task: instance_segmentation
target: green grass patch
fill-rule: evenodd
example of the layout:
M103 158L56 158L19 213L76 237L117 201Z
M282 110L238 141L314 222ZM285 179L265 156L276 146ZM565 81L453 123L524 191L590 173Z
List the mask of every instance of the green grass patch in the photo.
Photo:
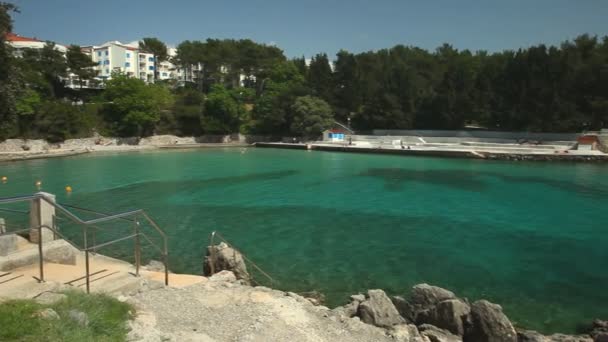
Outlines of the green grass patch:
M43 305L31 300L12 300L0 304L0 341L84 341L124 341L128 332L127 321L133 317L135 311L130 304L120 302L114 298L101 294L87 294L77 291L65 292L67 297L53 305ZM72 309L86 313L88 320L88 326L83 326L69 316ZM59 315L59 319L41 318L38 313L50 307Z

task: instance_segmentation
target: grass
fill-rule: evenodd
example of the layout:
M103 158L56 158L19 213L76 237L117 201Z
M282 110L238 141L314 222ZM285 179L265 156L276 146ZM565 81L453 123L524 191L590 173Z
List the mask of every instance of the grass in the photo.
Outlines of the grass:
M127 321L133 317L134 310L129 304L120 302L112 297L101 294L87 294L77 291L65 292L67 297L58 302L51 305L43 305L31 300L12 300L0 304L0 341L64 341L68 342L95 341L124 341L128 332ZM78 310L87 314L89 322L88 326L82 326L69 317L69 310ZM47 308L51 308L59 315L60 319L46 319L39 317L36 313Z

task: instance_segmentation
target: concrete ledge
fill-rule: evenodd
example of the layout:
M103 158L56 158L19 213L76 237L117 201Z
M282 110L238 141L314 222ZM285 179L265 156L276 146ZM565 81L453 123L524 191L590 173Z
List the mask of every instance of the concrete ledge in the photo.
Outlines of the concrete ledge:
M43 251L44 261L61 264L71 265L75 265L78 250L64 240L56 240L54 241L43 244ZM32 247L9 255L0 257L0 271L7 271L21 267L38 263L39 261L38 249L36 245L32 245Z
M599 154L590 155L584 154L564 154L532 153L528 154L524 153L501 153L481 152L456 150L422 149L404 149L348 146L342 145L326 145L310 144L310 149L314 150L359 153L386 154L410 156L418 156L450 158L462 158L492 160L527 161L556 161L579 162L608 162L608 154L603 155ZM256 143L255 147L268 148L294 149L307 150L307 144L264 143Z

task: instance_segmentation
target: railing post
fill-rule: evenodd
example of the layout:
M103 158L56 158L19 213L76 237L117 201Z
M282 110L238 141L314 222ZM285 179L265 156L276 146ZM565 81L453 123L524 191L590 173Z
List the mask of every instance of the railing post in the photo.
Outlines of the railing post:
M33 243L37 243L40 238L46 241L53 241L55 233L51 230L56 227L54 227L55 208L53 204L48 203L47 200L50 202L55 203L55 195L43 192L39 192L34 199L31 200L30 211L30 241ZM41 229L37 228L44 225L47 228Z
M135 217L134 224L135 244L135 258L136 272L136 276L139 276L139 271L140 267L141 257L139 229L139 221Z
M90 277L89 258L89 250L87 249L85 249L85 263L86 275L85 273L86 279L86 290L87 294L90 293Z
M39 262L39 273L40 279L39 277L39 282L44 282L44 267L43 246L43 240L41 237L38 241ZM38 226L38 232L39 236L42 236L42 226Z

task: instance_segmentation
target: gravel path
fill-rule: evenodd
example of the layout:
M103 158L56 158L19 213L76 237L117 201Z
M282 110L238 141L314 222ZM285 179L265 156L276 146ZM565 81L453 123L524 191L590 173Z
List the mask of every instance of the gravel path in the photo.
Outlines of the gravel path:
M333 341L396 341L384 330L361 322L357 319L343 318L325 307L312 305L307 299L292 293L287 293L266 288L245 286L237 283L230 277L211 277L207 282L179 289L165 288L142 292L128 299L138 308L138 317L132 325L133 330L129 336L131 341L187 341L216 342L231 341L248 342L287 341L292 342Z

